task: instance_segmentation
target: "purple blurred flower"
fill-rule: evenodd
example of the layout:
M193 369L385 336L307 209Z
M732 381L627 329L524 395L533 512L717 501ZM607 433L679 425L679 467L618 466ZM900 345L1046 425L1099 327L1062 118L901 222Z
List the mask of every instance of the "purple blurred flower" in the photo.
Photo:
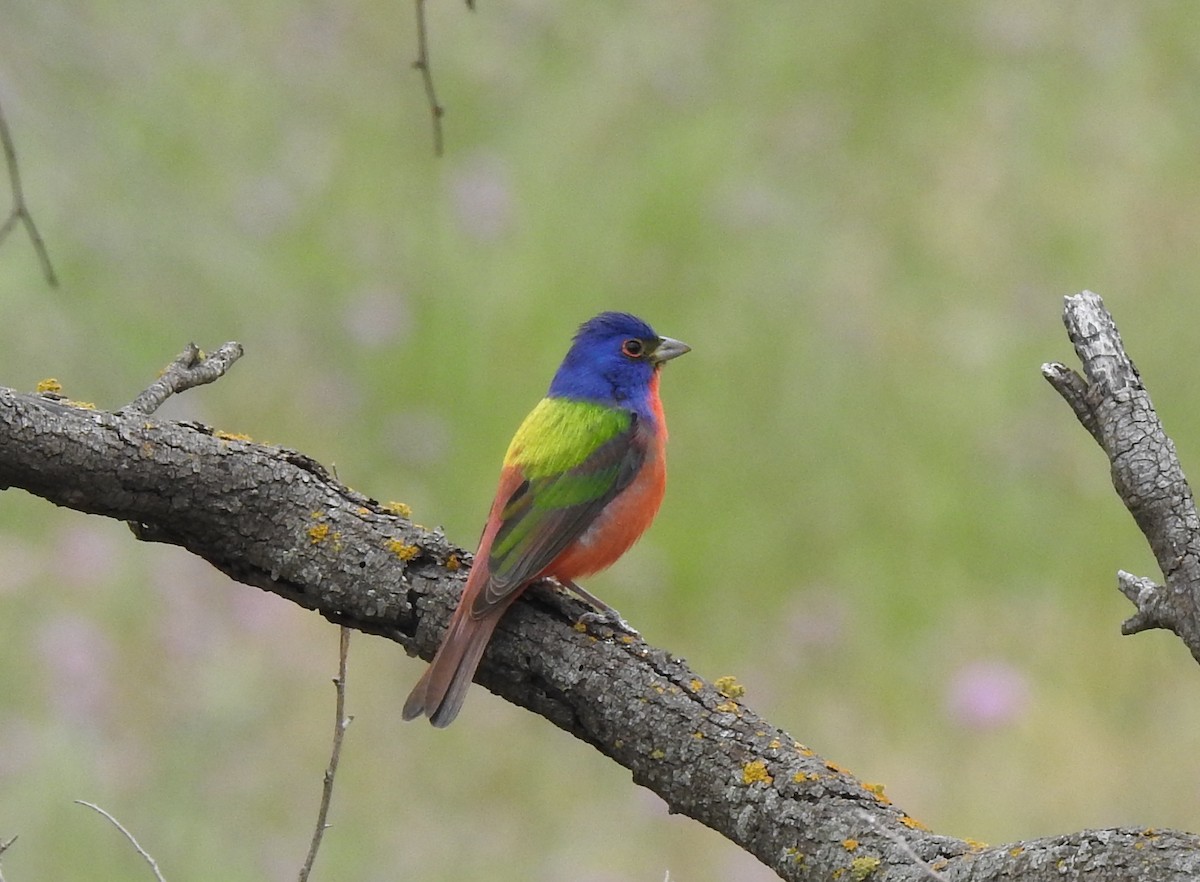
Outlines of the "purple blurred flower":
M68 614L46 620L37 636L36 649L46 673L51 698L58 713L66 722L95 724L111 702L113 663L116 649L108 635L87 618Z
M457 222L467 236L482 242L494 242L510 229L513 217L513 197L507 166L493 154L483 154L475 157L464 166L453 171L451 191Z

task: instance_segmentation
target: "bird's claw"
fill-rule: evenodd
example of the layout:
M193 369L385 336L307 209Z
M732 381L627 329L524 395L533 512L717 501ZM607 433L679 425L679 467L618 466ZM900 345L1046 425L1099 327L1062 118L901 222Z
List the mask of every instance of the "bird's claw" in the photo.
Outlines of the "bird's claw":
M640 637L640 633L634 628L612 607L605 610L584 613L579 618L578 622L583 625L598 624L604 624L635 637Z

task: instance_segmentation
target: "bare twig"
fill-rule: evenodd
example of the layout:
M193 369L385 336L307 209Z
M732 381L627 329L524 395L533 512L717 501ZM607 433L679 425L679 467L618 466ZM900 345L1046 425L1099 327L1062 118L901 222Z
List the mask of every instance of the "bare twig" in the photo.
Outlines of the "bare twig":
M344 733L353 718L345 715L345 692L350 628L341 625L339 645L339 664L337 677L333 681L335 688L335 722L330 759L323 781L322 794L317 821L307 856L299 874L298 882L306 882L313 866L325 832L329 827L327 820L332 794L334 781L339 762Z
M9 840L0 842L0 857L11 847L18 837L14 835ZM3 872L0 872L0 882L4 882Z
M148 864L152 870L158 882L166 882L154 858L142 847L128 830L107 811L95 804L81 800L74 800L75 803L89 808L101 814L117 828L133 846L137 852Z
M241 345L235 342L228 342L211 354L204 354L191 342L183 351L160 375L149 387L138 395L125 410L147 415L153 413L173 394L201 385L213 382L222 376L243 353Z
M904 837L880 824L876 818L868 812L858 809L857 815L890 841L919 868L923 875L938 882L946 882L945 877L939 873L928 863L919 856Z
M415 0L418 54L412 66L420 71L432 119L432 123L435 155L439 157L443 155L443 123L444 109L437 97L431 68L426 11L426 0Z
M13 139L2 107L0 107L0 147L3 151L8 174L12 199L12 205L9 215L0 226L0 242L1 244L18 222L24 226L29 236L42 267L44 277L52 287L57 287L58 281L46 247L26 203Z

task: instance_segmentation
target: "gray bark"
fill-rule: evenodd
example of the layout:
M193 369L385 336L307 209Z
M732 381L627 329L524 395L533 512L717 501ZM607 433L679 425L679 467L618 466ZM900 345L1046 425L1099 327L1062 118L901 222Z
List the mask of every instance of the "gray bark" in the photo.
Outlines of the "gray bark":
M816 754L738 700L735 690L707 682L678 657L628 635L594 626L586 634L574 626L585 607L556 591L536 587L505 616L479 670L476 681L514 704L530 709L629 769L635 782L656 792L671 808L718 831L788 880L1096 880L1100 882L1179 882L1200 878L1200 836L1167 830L1129 829L1094 830L993 847L933 834L888 800L880 788L865 784ZM139 539L179 544L231 576L317 611L331 621L394 640L411 654L431 658L461 590L470 554L336 480L325 468L299 452L223 435L203 425L154 419L150 414L167 395L220 376L241 350L229 343L208 360L189 348L167 371L177 373L138 398L138 406L113 413L79 408L55 396L0 389L0 488L21 488L62 506L127 521ZM1196 515L1170 446L1123 352L1114 326L1086 317L1075 338L1088 381L1057 365L1043 368L1098 440L1111 434L1115 461L1135 466L1134 475L1117 480L1118 493L1132 487L1139 526L1172 530L1150 540L1172 562L1167 583L1195 564ZM1154 596L1139 607L1146 623L1190 634L1158 589L1144 589ZM1085 294L1068 300L1067 316L1092 316L1100 298ZM1154 455L1134 453L1145 443Z

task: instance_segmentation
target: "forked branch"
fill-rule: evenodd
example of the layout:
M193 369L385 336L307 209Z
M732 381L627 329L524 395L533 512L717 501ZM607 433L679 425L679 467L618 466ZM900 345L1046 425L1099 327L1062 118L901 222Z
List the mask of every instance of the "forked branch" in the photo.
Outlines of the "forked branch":
M1118 587L1137 609L1121 628L1128 635L1152 628L1165 628L1176 633L1200 663L1200 518L1173 443L1165 432L1138 371L1127 354L1113 318L1098 295L1088 291L1065 298L1064 322L1083 369L1083 376L1059 362L1042 365L1043 375L1061 395L1110 460L1114 488L1144 534L1165 578L1164 586L1122 571L1118 573Z

